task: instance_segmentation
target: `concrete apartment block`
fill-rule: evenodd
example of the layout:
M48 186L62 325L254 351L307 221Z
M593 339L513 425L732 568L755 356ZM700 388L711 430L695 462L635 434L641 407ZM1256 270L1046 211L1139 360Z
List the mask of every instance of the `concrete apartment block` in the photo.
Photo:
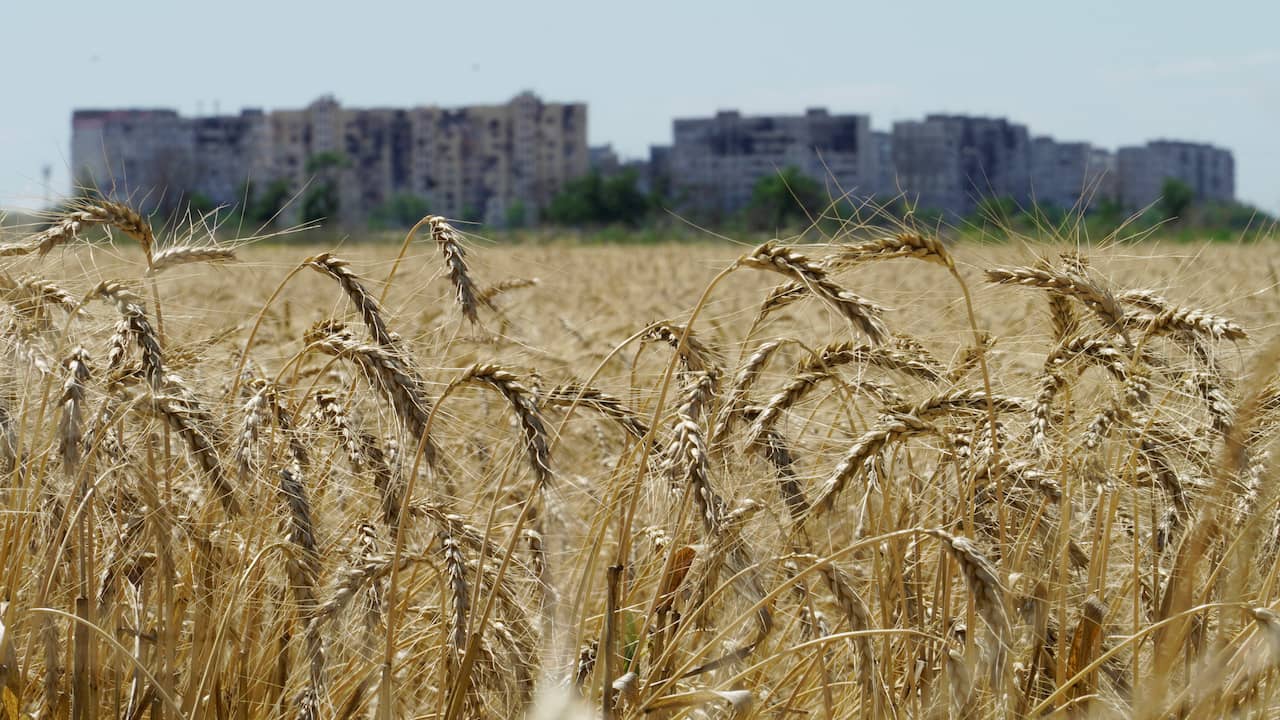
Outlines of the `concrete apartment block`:
M269 112L246 110L238 116L183 118L171 110L80 110L73 115L72 163L77 181L135 201L146 192L148 207L195 192L221 204L239 203L247 180L261 185L283 179L296 193L317 182L336 182L342 219L357 222L399 193L423 196L434 213L500 224L522 208L527 220L535 218L568 181L587 173L586 105L574 103L546 103L531 93L522 93L506 104L457 108L344 108L333 97L322 97L302 109ZM318 170L316 159L329 153L339 164ZM301 207L297 201L286 211L286 220L297 221Z
M267 176L270 168L269 131L265 115L259 110L246 110L237 116L219 116L195 118L191 121L193 140L194 185L199 186L201 192L216 203L227 204L242 202L246 182L249 178Z
M1121 147L1117 153L1118 193L1122 205L1128 210L1139 210L1157 201L1160 197L1164 181L1175 178L1189 186L1198 200L1231 201L1235 198L1234 160L1230 151L1206 144L1165 140L1156 140L1141 146Z
M983 197L1010 197L1024 206L1030 201L1031 149L1027 127L1001 118L933 114L920 121L895 122L893 130L893 158L897 181L918 207L940 210L953 215L964 215L972 212Z
M1025 208L1034 202L1063 209L1086 208L1107 197L1133 211L1156 201L1166 178L1184 181L1201 200L1234 200L1234 161L1230 152L1210 145L1163 140L1110 152L1083 142L1061 142L1046 136L1031 138L1026 127L1003 118L939 114L894 123L892 132L872 131L868 115L833 114L819 107L798 115L744 116L735 111L673 121L673 144L652 147L647 161L621 160L610 146L587 148L585 104L547 103L527 91L502 104L456 108L345 108L332 97L321 97L305 108L270 112L248 109L238 115L188 118L164 109L82 110L74 112L71 157L76 183L151 208L177 203L187 193L198 193L219 204L240 203L246 180L261 187L281 179L296 193L321 181L336 183L342 219L356 223L399 194L422 196L433 213L494 224L534 220L568 182L594 168L606 175L636 168L642 189L660 194L675 208L725 216L745 208L758 181L791 166L823 184L829 197L886 199L901 195L921 209L939 210L954 218L973 213L982 197L1009 197ZM337 166L318 170L316 159L327 154L340 160ZM285 220L299 220L301 201L286 209Z
M1084 142L1059 142L1048 136L1038 136L1031 141L1031 190L1035 204L1066 210L1085 210L1102 199L1114 196L1114 163L1112 154Z
M720 213L732 213L748 205L753 188L760 179L792 166L825 185L829 197L836 198L849 194L859 198L874 194L879 177L878 153L873 142L867 115L833 115L818 107L796 116L743 116L736 111L723 111L710 118L678 119L674 121L674 144L668 149L654 148L650 158L667 167L670 197L677 207L689 207Z
M1090 172L1095 174L1096 180L1089 182L1088 187L1095 188L1094 192L1095 202L1102 200L1119 200L1119 178L1117 154L1104 148L1094 147L1091 152Z
M160 203L167 188L186 186L194 180L195 138L187 121L171 110L126 109L122 110L78 110L73 114L71 153L73 183L77 189L99 190L145 207L154 207Z
M872 131L872 146L876 156L876 179L872 185L875 194L883 200L896 197L902 192L898 185L896 168L893 155L893 136L891 132L879 131Z
M968 205L968 186L961 168L959 144L945 124L922 121L904 121L894 123L892 134L892 154L895 184L903 189L909 202L920 208L961 211Z
M621 171L623 164L618 155L610 143L600 146L592 146L588 148L589 156L589 167L591 171L606 177L614 175Z

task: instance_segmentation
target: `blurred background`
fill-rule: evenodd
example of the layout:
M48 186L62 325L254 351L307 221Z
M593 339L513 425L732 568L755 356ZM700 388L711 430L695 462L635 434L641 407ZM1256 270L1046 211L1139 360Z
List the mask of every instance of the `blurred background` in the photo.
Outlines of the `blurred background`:
M1280 147L1272 120L1280 115L1280 48L1275 39L1280 10L1271 3L839 3L650 2L641 4L368 2L341 8L232 0L196 9L162 2L18 4L10 8L1 54L7 84L0 126L0 207L19 212L53 206L81 193L103 193L160 213L235 213L237 224L317 222L349 229L399 227L429 212L489 227L650 227L680 218L718 227L778 227L825 209L853 212L866 203L959 226L996 216L1062 218L1074 210L1110 226L1139 213L1149 225L1174 222L1237 230L1280 210Z

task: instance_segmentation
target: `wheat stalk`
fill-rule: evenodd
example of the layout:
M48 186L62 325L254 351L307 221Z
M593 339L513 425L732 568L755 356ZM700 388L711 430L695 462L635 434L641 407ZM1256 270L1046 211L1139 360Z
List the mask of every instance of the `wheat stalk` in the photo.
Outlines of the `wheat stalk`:
M445 262L450 280L455 290L455 298L465 317L474 324L479 324L478 309L480 305L490 306L488 302L480 299L466 263L466 252L461 243L461 236L457 231L445 218L438 216L428 216L424 220L430 228L432 236Z
M552 477L549 448L546 431L536 404L530 394L513 373L493 364L480 363L470 367L454 384L477 382L493 388L506 399L516 416L522 428L528 458L540 488L550 484Z
M1231 320L1202 310L1178 306L1151 290L1133 289L1120 293L1119 300L1146 309L1147 314L1127 315L1126 320L1148 332L1183 331L1219 339L1238 341L1246 339L1248 335L1243 327Z
M46 326L44 309L48 306L58 307L73 316L84 317L88 315L82 310L80 301L68 292L57 285L44 279L29 276L14 280L0 272L0 290L4 291L5 300L11 304L19 315Z
M785 343L781 340L762 342L739 368L718 414L710 436L710 444L714 448L724 443L742 413L748 394L766 365L780 347Z
M59 446L63 461L69 473L79 466L83 436L82 418L86 384L90 376L89 357L83 347L76 347L63 363L68 373L63 385L60 401L62 412L59 425Z
M771 271L788 277L834 308L873 342L880 342L887 338L888 332L882 318L882 308L840 287L827 278L827 270L794 249L769 242L759 246L738 262L744 267Z
M419 438L423 449L423 458L430 466L435 464L437 452L434 442L426 434L432 405L424 389L422 380L397 353L381 346L356 342L342 325L326 322L309 329L304 338L306 342L332 355L350 359L355 362L370 383L390 404L411 436Z
M146 274L150 276L154 276L175 267L197 263L212 264L234 262L237 258L234 250L230 248L221 248L209 246L178 245L169 247L155 253L152 258Z
M565 407L577 404L591 409L611 419L627 432L637 439L643 439L648 433L649 427L640 416L619 398L604 392L594 387L571 383L555 387L540 398L542 405Z
M987 280L992 283L1044 289L1080 301L1100 319L1105 327L1120 333L1125 325L1123 312L1117 300L1111 292L1090 279L1049 268L1035 268L1023 267L1001 268L997 267L986 270Z
M344 292L357 308L374 341L384 347L391 348L397 346L397 339L389 331L379 302L367 291L357 275L349 270L349 263L328 253L322 253L303 260L304 265L330 277L337 281Z
M516 290L537 286L541 281L536 278L510 278L487 287L477 292L476 297L477 302L490 307L493 300L500 295Z
M680 359L685 369L693 373L703 373L710 372L719 374L723 361L720 354L701 340L696 333L682 325L664 321L654 323L642 334L642 339L648 341L661 341L680 351ZM684 344L679 342L684 336Z
M95 226L112 226L139 242L147 257L151 258L154 236L150 223L137 211L121 203L105 200L82 200L73 204L71 210L64 214L49 228L33 236L26 243L9 245L0 248L0 256L29 254L33 252L44 255L53 249L78 237L80 231Z
M1004 594L996 567L969 538L953 535L940 528L926 529L925 533L941 541L948 552L960 565L978 613L987 624L995 636L997 645L992 664L992 672L997 684L1003 677L1006 652L1013 639L1013 632L1006 605Z
M683 401L676 411L670 439L663 454L664 470L674 489L682 491L686 486L698 507L706 532L715 532L721 525L724 512L724 502L711 486L705 436L699 420L714 383L711 373L703 373L694 379L686 393Z
M882 419L872 428L859 437L841 459L823 485L813 504L815 511L826 512L833 509L835 499L843 490L849 481L865 471L866 464L891 442L923 433L937 432L937 428L921 419L907 414L895 414Z
M331 392L319 391L314 397L319 413L336 431L354 471L358 473L368 470L372 475L373 483L380 496L383 521L391 528L398 527L404 491L387 461L385 454L375 438L357 427L339 398Z
M195 400L186 389L174 382L174 376L168 376L168 382L162 383L169 392L165 394L152 394L148 404L183 440L196 463L213 488L217 497L229 515L235 516L241 513L234 488L226 477L217 449L220 442L216 425L212 417Z
M828 264L833 269L842 269L867 262L903 258L911 258L937 264L954 271L955 263L945 245L936 237L922 235L915 232L903 232L898 234L865 241L849 245L839 245L837 252Z
M101 298L114 304L121 319L116 329L108 359L109 369L116 369L120 367L127 338L132 338L139 348L144 375L154 391L164 392L164 361L159 339L146 315L141 298L118 281L104 281L88 293L83 303Z

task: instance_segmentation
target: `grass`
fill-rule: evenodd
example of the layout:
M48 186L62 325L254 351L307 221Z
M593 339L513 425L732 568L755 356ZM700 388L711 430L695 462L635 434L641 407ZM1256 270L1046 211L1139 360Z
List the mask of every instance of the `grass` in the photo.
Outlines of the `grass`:
M1083 248L1054 236L999 244L947 243L904 229L849 228L819 244L493 245L430 218L400 246L217 245L152 230L124 207L99 203L35 236L5 230L1 283L7 364L0 394L0 623L0 715L92 717L781 717L1271 716L1278 712L1280 523L1269 455L1280 419L1275 331L1280 283L1267 244L1112 243ZM104 226L116 243L92 242Z

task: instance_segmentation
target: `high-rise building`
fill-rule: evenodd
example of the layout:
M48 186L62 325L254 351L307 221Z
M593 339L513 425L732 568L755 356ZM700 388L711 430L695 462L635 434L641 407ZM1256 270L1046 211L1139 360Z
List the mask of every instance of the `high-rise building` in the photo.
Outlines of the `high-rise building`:
M729 214L748 205L757 181L791 167L825 185L827 195L835 200L847 194L855 198L874 195L879 177L878 156L866 115L833 115L820 107L795 116L744 116L736 111L723 111L710 118L678 119L674 121L674 143L669 149L653 148L653 158L660 157L669 179L669 197L675 206Z
M1119 198L1126 209L1137 210L1159 200L1166 180L1177 180L1187 185L1198 200L1229 201L1235 198L1234 159L1230 151L1206 144L1165 140L1155 140L1143 146L1121 147L1117 153Z
M896 122L893 127L892 153L897 182L917 206L958 215L970 214L984 197L1007 197L1025 205L1031 198L1031 151L1027 127L998 118L935 114L926 116L925 120Z
M424 197L432 212L456 218L501 224L519 213L525 220L535 218L567 181L587 173L586 105L578 103L545 103L531 93L522 93L506 104L445 109L436 107L345 109L332 97L322 97L303 109L272 111L246 110L237 116L183 118L171 110L79 110L73 115L72 164L77 184L150 207L171 206L197 193L216 204L242 203L247 181L258 187L282 180L297 194L332 182L341 218L357 222L401 193ZM286 217L296 220L302 209L298 202L286 209Z
M1114 158L1111 153L1084 142L1059 142L1046 135L1033 138L1031 145L1031 189L1034 202L1040 206L1048 206L1063 210L1085 210L1099 200L1113 195Z

